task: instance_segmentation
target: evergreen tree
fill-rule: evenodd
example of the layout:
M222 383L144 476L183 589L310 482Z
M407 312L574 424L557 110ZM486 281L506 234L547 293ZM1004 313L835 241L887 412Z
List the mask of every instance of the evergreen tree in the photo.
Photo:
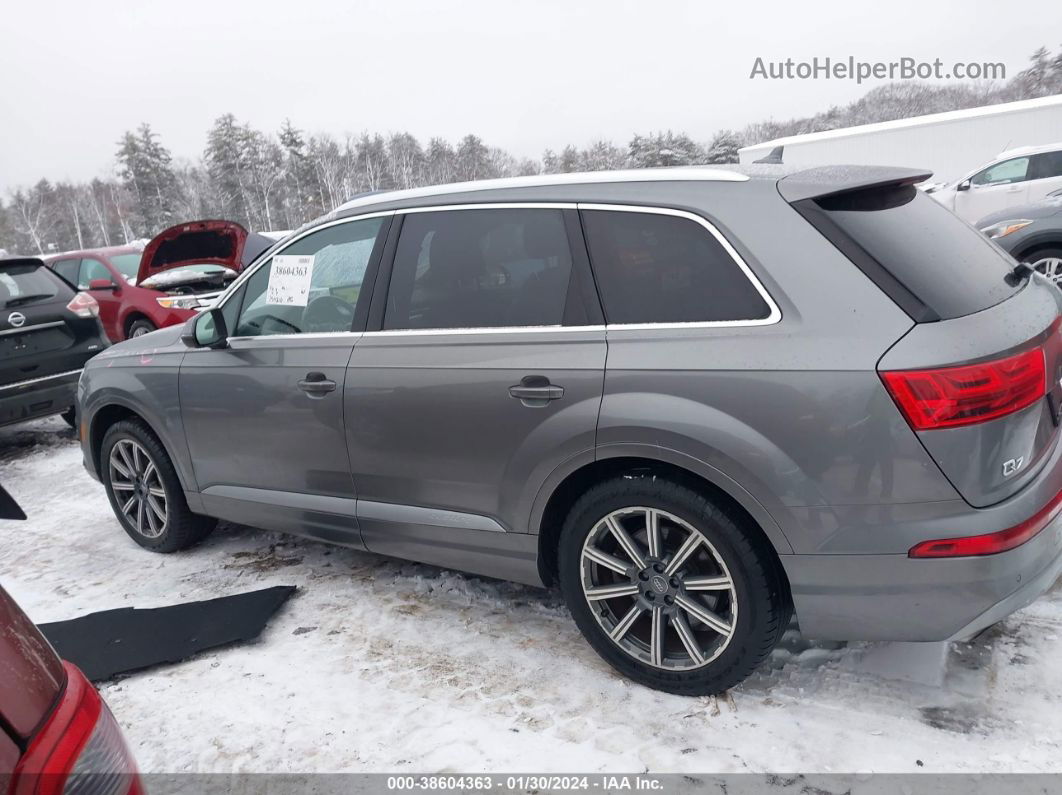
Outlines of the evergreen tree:
M179 197L178 184L172 165L170 152L158 142L157 136L145 122L138 129L136 133L126 132L119 144L117 155L118 165L118 175L132 199L132 210L137 220L138 231L142 234L153 235L176 222L174 208Z

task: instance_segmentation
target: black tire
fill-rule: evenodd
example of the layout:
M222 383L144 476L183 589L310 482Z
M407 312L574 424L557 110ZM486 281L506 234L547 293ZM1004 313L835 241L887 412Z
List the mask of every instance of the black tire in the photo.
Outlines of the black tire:
M179 480L170 458L152 431L139 420L123 420L111 426L106 432L102 441L100 461L100 475L116 518L129 536L140 545L154 552L171 553L193 546L207 536L216 526L216 519L192 513L189 509ZM129 491L116 491L112 477L118 472L111 467L111 455L117 445L124 442L132 442L143 452L154 467L154 471L146 482L164 490L165 517L160 524L158 535L152 534L155 529L146 521L142 522L144 528L142 532L122 508L128 497L119 498L119 494L128 495ZM144 500L151 498L145 493ZM145 512L151 508L145 505ZM151 519L158 520L157 514Z
M144 318L140 318L133 321L129 326L127 330L126 338L131 339L157 330L157 327L150 321Z
M598 654L622 674L646 686L678 695L698 696L718 694L741 682L766 660L788 625L792 615L791 603L777 556L747 518L682 485L652 477L610 479L591 488L574 504L562 528L559 551L559 579L564 598L581 632ZM635 630L653 621L654 610L647 610L629 629L630 639L614 641L599 620L612 623L613 632L620 630L618 618L629 608L645 611L650 604L663 608L660 601L644 601L659 596L641 580L656 580L650 567L637 574L634 562L627 574L611 574L589 561L585 572L583 562L584 542L594 533L593 547L617 538L601 528L606 516L635 506L653 509L659 527L658 566L664 566L676 556L674 546L698 532L708 543L698 540L694 552L670 580L671 607L660 611L663 629L659 666L639 659L619 645L642 643ZM732 611L729 638L675 604L681 595L706 606L705 598ZM590 570L603 573L622 587L644 589L637 595L627 594L617 600L595 601L595 610L584 592L584 578ZM718 561L729 591L685 591L687 567L713 566ZM699 641L706 637L714 641L715 651L709 648L702 663L695 660L677 624ZM641 536L631 535L647 562L651 560L639 538L648 539L648 530ZM688 670L669 670L663 665L695 666ZM638 520L638 510L623 517ZM622 556L621 544L614 550ZM586 587L598 587L595 580Z
M77 430L76 411L75 407L71 407L60 414L61 418L73 429Z

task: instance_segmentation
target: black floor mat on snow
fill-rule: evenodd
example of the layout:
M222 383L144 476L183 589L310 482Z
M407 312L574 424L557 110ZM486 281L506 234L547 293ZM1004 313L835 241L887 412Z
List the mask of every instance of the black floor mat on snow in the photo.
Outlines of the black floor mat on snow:
M71 620L42 624L39 628L61 657L77 665L89 679L96 682L106 680L118 674L184 660L201 651L256 638L271 617L296 590L295 586L276 586L242 594L151 609L121 608L94 613Z

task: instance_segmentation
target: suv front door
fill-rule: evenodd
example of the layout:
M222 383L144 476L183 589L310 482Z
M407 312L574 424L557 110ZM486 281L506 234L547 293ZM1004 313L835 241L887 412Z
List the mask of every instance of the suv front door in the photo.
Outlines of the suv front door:
M221 307L229 334L226 347L190 349L180 368L179 392L187 442L205 511L218 517L266 528L294 532L360 548L355 512L355 496L343 430L343 385L346 366L368 307L369 289L390 220L389 215L331 224L296 239L259 266L226 297ZM279 257L301 258L295 264L310 266L308 290L282 278L293 262Z
M368 550L526 582L536 580L536 538L528 533L527 519L539 487L562 463L593 459L597 418L601 400L606 344L574 205L496 205L489 208L435 208L401 212L394 223L400 226L391 268L382 268L370 313L369 329L353 350L345 385L346 430L358 501L358 521Z

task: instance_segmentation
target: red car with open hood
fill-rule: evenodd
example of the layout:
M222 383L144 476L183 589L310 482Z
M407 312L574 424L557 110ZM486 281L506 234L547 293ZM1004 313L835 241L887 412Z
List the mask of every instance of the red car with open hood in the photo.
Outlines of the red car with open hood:
M115 342L142 335L163 327L182 323L216 298L236 277L240 270L276 241L256 233L251 233L235 222L220 220L202 220L179 224L165 230L150 241L143 250L132 246L101 248L69 252L44 258L48 265L67 281L93 296L99 304L99 317L110 340Z

